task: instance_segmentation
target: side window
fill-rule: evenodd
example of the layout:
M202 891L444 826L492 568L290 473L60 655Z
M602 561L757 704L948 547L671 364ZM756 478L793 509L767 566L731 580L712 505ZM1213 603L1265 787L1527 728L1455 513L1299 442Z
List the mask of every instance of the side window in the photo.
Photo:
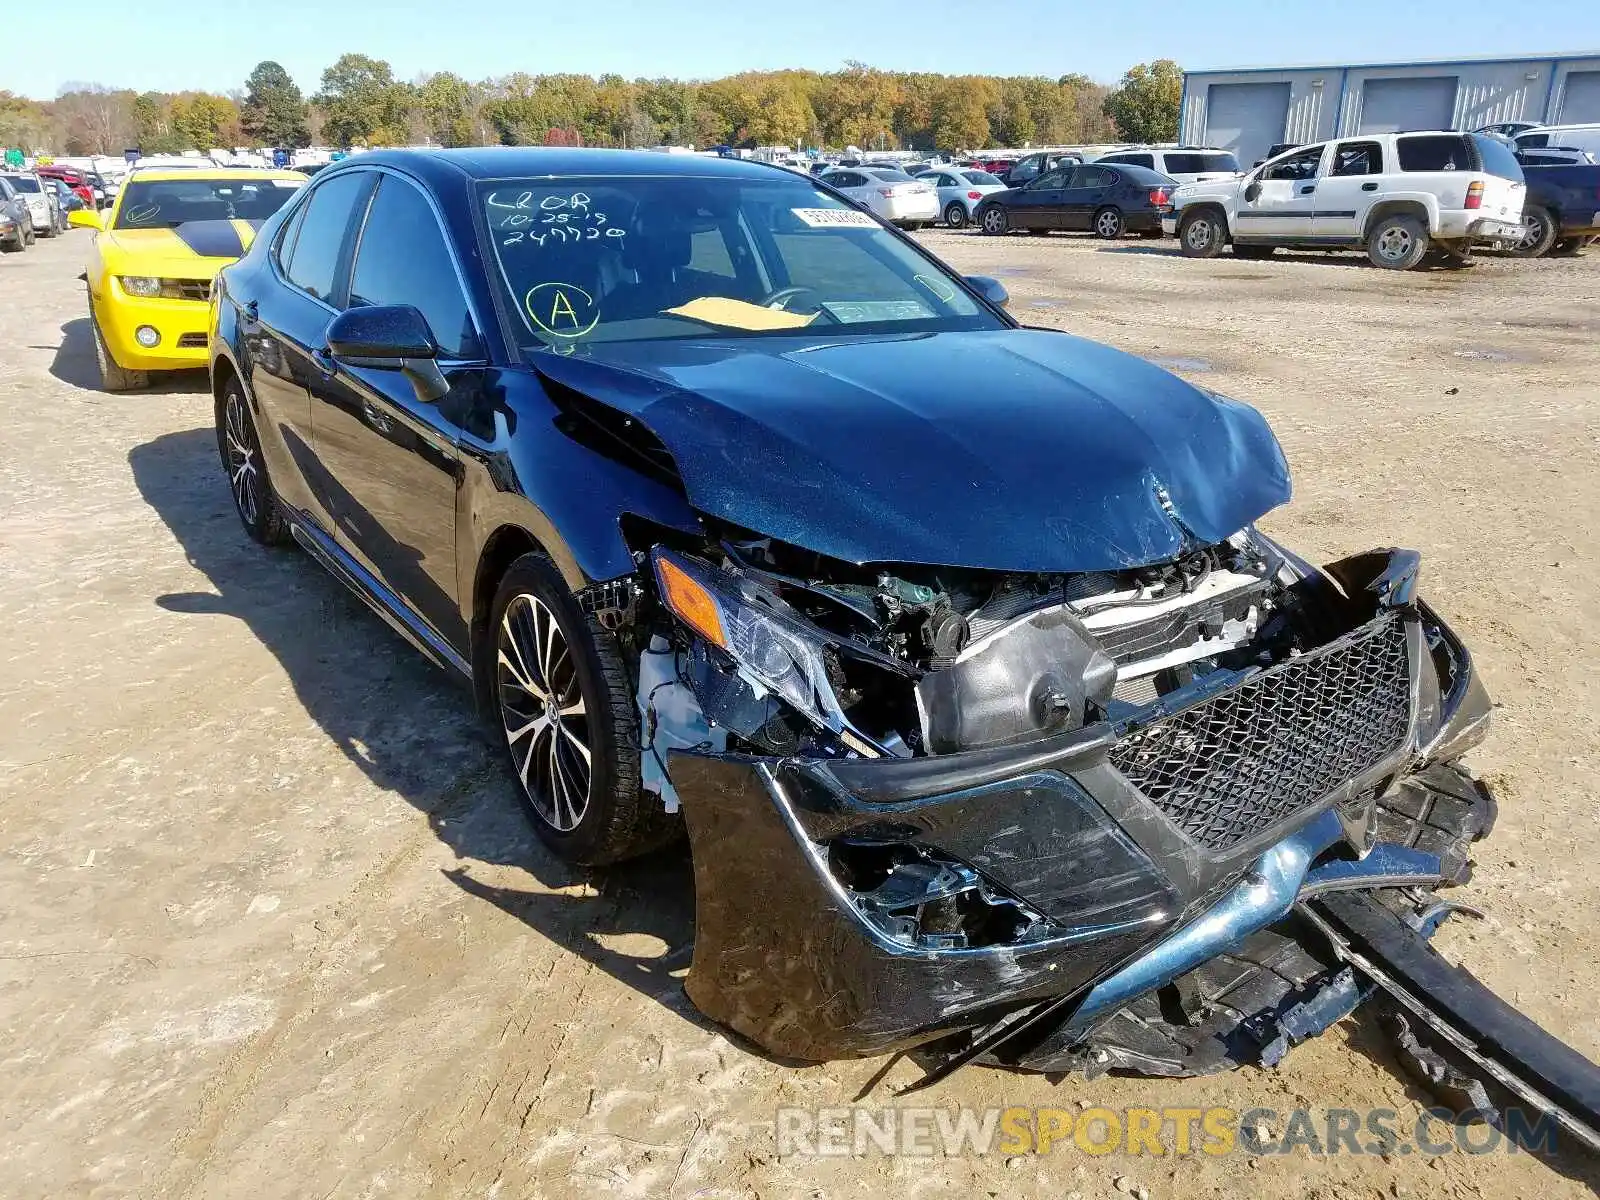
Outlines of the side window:
M1203 156L1195 153L1167 153L1164 157L1164 171L1169 174L1199 174L1206 170Z
M411 305L423 314L444 358L480 358L482 352L442 229L421 191L404 180L386 175L381 179L360 240L351 280L350 305Z
M1383 173L1383 158L1381 145L1375 142L1347 142L1336 146L1330 172L1331 177L1375 175Z
M691 252L687 268L702 274L707 274L730 280L736 279L737 274L722 231L718 228L696 230L691 236Z
M1475 169L1476 159L1466 138L1452 135L1412 136L1397 139L1397 153L1400 169L1406 172L1437 172Z
M309 207L309 203L302 203L287 223L281 233L274 253L279 269L287 273L287 265L291 257L302 224Z
M370 172L360 171L339 175L316 187L309 199L285 268L285 274L292 283L318 298L331 303L342 255L358 204L366 196L371 177Z
M860 177L851 172L836 172L827 177L826 182L837 188L843 189L856 187L861 185Z
M955 178L948 174L941 174L937 176L935 183L935 187L952 187L959 186Z
M1324 147L1319 145L1301 151L1281 160L1266 170L1262 178L1273 180L1308 180L1316 177Z
M1066 171L1053 171L1029 181L1028 187L1032 190L1041 191L1067 188L1070 173Z
M1099 161L1113 161L1129 165L1145 167L1156 170L1154 155L1150 153L1126 153L1109 160L1103 159Z
M1099 188L1110 186L1115 183L1116 177L1113 172L1105 168L1097 166L1079 167L1073 177L1072 187Z

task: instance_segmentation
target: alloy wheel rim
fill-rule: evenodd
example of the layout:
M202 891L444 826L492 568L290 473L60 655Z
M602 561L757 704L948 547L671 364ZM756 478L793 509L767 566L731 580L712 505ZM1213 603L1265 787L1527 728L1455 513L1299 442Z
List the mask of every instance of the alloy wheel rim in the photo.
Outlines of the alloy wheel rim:
M1544 225L1541 219L1535 216L1525 218L1523 236L1519 243L1519 248L1527 249L1536 245L1543 237L1545 232Z
M248 524L255 525L259 514L259 479L255 456L255 449L239 394L236 390L228 395L225 418L225 431L231 489L240 514Z
M589 804L592 774L589 724L573 655L552 611L534 595L519 594L506 606L498 632L497 677L503 726L520 782L537 815L557 832L570 833L583 819Z
M1209 245L1211 238L1210 224L1203 219L1198 219L1190 224L1187 235L1187 240L1190 246L1196 249L1203 249Z
M1118 226L1118 221L1114 214L1106 213L1099 218L1099 230L1102 235L1109 238L1115 236Z
M1004 217L996 210L992 210L985 215L984 222L985 228L992 232L999 232L1003 229L1004 223Z
M1380 253L1390 260L1398 260L1404 258L1412 247L1412 237L1406 229L1397 226L1386 229L1380 237L1379 245Z

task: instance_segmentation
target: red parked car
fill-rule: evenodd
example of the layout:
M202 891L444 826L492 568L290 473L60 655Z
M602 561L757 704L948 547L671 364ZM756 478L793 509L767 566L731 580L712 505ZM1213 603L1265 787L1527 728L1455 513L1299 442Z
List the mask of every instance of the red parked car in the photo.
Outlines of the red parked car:
M36 168L35 173L42 178L61 179L93 212L97 207L97 202L92 188L83 173L73 168L55 165L45 165Z

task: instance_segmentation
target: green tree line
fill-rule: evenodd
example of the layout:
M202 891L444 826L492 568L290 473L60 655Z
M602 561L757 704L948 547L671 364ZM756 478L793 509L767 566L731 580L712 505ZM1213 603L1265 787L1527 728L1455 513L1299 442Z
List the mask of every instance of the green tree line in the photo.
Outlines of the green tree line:
M136 145L147 153L240 146L379 146L428 142L449 146L491 144L808 146L958 151L994 146L1170 139L1176 135L1181 69L1169 59L1133 68L1114 89L1076 73L1057 77L961 75L883 71L854 61L837 71L786 70L742 73L710 81L519 73L475 82L446 71L408 81L395 79L390 63L361 54L344 54L322 74L319 91L306 97L279 63L261 62L236 93L141 93L94 84L69 84L55 101L39 102L0 92L0 144L66 154L111 153Z

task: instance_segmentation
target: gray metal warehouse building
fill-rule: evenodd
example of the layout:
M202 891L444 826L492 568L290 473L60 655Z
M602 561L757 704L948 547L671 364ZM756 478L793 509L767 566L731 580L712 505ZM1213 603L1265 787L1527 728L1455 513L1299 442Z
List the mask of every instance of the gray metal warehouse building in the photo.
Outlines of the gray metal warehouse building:
M1192 72L1185 74L1179 130L1181 143L1233 149L1243 163L1255 161L1274 143L1308 143L1360 133L1443 128L1473 129L1498 122L1522 120L1546 123L1600 122L1600 53L1572 55L1400 63L1255 68Z

